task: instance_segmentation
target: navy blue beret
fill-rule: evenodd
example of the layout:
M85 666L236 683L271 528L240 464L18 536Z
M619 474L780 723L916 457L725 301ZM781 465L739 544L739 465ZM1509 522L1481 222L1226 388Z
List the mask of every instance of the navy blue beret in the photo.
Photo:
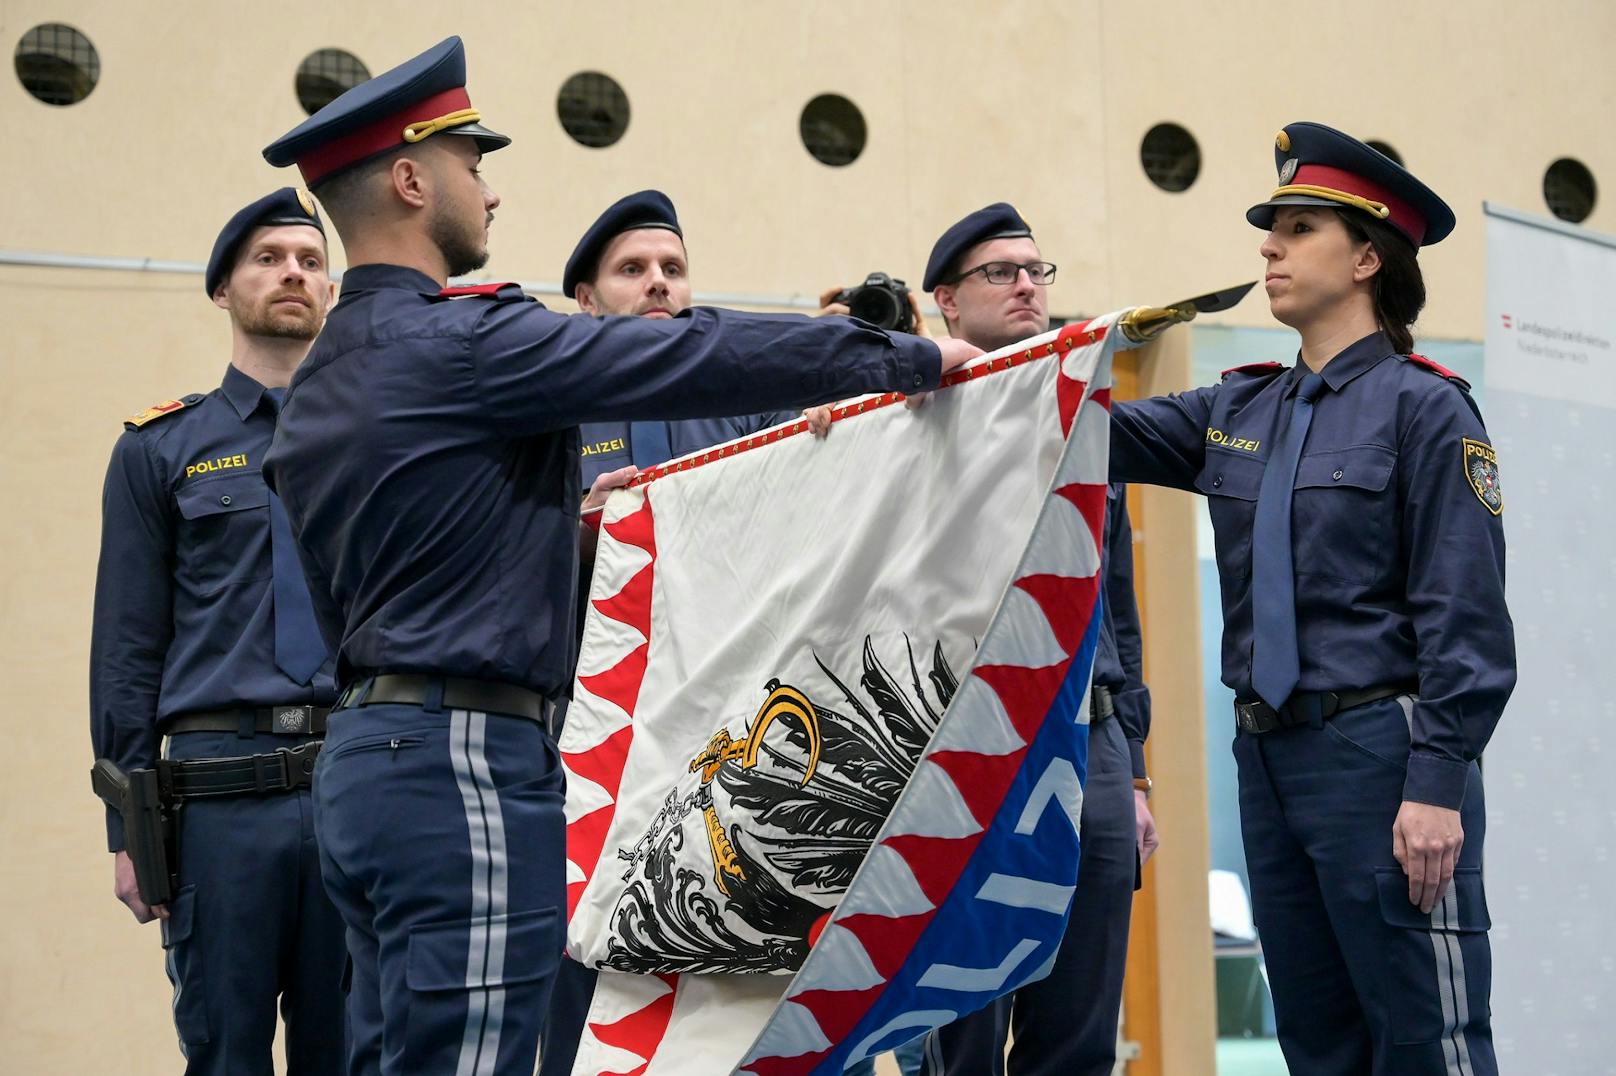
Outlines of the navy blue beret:
M663 192L651 189L624 196L603 212L583 235L565 265L562 282L563 294L575 298L576 286L593 280L601 256L612 239L626 231L647 228L667 229L683 238L673 204Z
M944 232L933 248L926 267L922 285L923 291L932 292L939 284L950 283L946 278L958 258L975 245L996 238L1031 237L1030 227L1009 203L1000 202L971 213Z
M1392 224L1417 247L1436 243L1449 235L1456 224L1453 212L1441 198L1399 164L1360 141L1328 126L1307 121L1287 125L1275 138L1275 161L1280 184L1268 200L1247 210L1247 221L1262 229L1271 228L1276 208L1285 205L1309 205L1353 208Z
M511 139L481 126L481 113L471 105L466 88L466 66L463 43L457 35L382 74L349 89L263 150L264 158L277 168L295 163L310 187L354 165L441 132L473 137L484 154L508 145Z
M324 228L314 200L306 190L284 187L240 209L219 232L207 264L205 284L207 294L211 298L230 275L235 265L239 248L248 235L256 228L266 226L301 225L311 226L324 234Z

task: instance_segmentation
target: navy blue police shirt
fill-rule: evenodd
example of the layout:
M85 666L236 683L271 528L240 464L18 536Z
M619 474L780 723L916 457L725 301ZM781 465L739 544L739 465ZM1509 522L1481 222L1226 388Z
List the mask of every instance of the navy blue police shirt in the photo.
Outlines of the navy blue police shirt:
M801 418L801 412L774 411L758 414L732 417L688 419L663 423L671 453L667 458L674 459L757 433L774 426ZM630 465L634 462L632 433L628 422L595 422L581 424L581 482L585 493L599 475Z
M697 308L668 320L557 315L508 286L496 295L445 299L433 279L412 268L375 264L348 270L340 299L291 387L265 469L297 532L318 615L328 638L340 638L339 681L374 672L421 672L512 682L556 696L571 677L579 507L580 422L680 418L799 408L867 391L927 391L939 383L940 354L930 341L878 331L850 320L761 315Z
M329 705L336 695L329 660L306 686L292 681L275 665L269 492L260 469L277 421L263 386L232 365L217 390L184 398L184 407L129 427L115 444L103 491L103 527L94 603L90 671L91 734L95 752L125 769L150 767L156 760L163 721L193 711L297 704ZM108 811L109 850L123 848L121 820Z
M1469 763L1481 755L1516 680L1513 630L1504 595L1504 540L1496 462L1480 415L1463 382L1395 351L1378 332L1356 342L1327 363L1294 487L1293 530L1300 692L1347 691L1403 682L1417 683L1404 799L1456 809L1463 803ZM1206 495L1214 529L1224 617L1221 678L1240 697L1250 699L1253 628L1251 586L1252 531L1262 472L1287 419L1299 377L1296 369L1269 364L1229 372L1221 384L1167 396L1113 405L1111 475L1116 480L1165 485Z
M1133 776L1142 778L1148 775L1143 751L1151 723L1150 694L1142 676L1142 636L1133 579L1132 531L1123 484L1113 482L1108 486L1101 573L1102 583L1102 625L1094 660L1093 682L1110 690L1115 714L1128 743Z

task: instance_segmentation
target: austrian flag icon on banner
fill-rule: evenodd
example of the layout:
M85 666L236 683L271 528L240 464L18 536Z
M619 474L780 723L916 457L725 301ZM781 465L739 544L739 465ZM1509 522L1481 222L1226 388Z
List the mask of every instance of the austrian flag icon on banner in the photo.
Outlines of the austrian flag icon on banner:
M1072 907L1087 749L1087 693L1097 634L1114 314L1025 341L954 372L924 409L910 413L894 395L842 405L826 439L812 438L801 421L652 470L606 506L572 708L560 746L567 773L569 956L601 970L574 1074L829 1074L959 1017L1048 972Z

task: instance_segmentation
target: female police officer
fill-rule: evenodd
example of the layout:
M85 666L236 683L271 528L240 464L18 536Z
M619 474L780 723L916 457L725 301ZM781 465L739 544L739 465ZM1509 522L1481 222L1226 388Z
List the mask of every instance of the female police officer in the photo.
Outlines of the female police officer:
M1504 600L1503 501L1494 451L1464 381L1412 352L1410 328L1426 298L1415 251L1452 231L1454 215L1437 196L1400 166L1354 139L1319 124L1296 123L1275 139L1280 187L1246 218L1269 232L1261 247L1272 314L1301 335L1295 367L1271 363L1228 370L1219 385L1114 408L1112 479L1194 489L1209 498L1224 610L1223 681L1235 690L1242 827L1257 922L1264 944L1281 1044L1292 1071L1314 1074L1496 1073L1489 1019L1490 956L1480 864L1484 817L1478 758L1515 683L1513 631Z

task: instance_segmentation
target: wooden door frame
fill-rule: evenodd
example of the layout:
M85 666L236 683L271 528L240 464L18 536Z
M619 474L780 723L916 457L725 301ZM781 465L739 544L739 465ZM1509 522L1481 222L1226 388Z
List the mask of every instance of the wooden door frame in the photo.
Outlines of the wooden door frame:
M1205 728L1200 653L1200 608L1196 533L1201 506L1193 495L1157 487L1129 486L1128 502L1134 535L1135 581L1143 628L1145 678L1152 690L1154 720L1145 755L1155 787L1151 804L1163 845L1143 873L1143 888L1135 895L1124 992L1123 1038L1138 1048L1125 1065L1128 1076L1214 1072L1216 1027L1213 956L1206 887L1210 858L1207 806ZM1191 332L1173 329L1149 347L1115 355L1113 398L1123 400L1187 389L1191 383Z

